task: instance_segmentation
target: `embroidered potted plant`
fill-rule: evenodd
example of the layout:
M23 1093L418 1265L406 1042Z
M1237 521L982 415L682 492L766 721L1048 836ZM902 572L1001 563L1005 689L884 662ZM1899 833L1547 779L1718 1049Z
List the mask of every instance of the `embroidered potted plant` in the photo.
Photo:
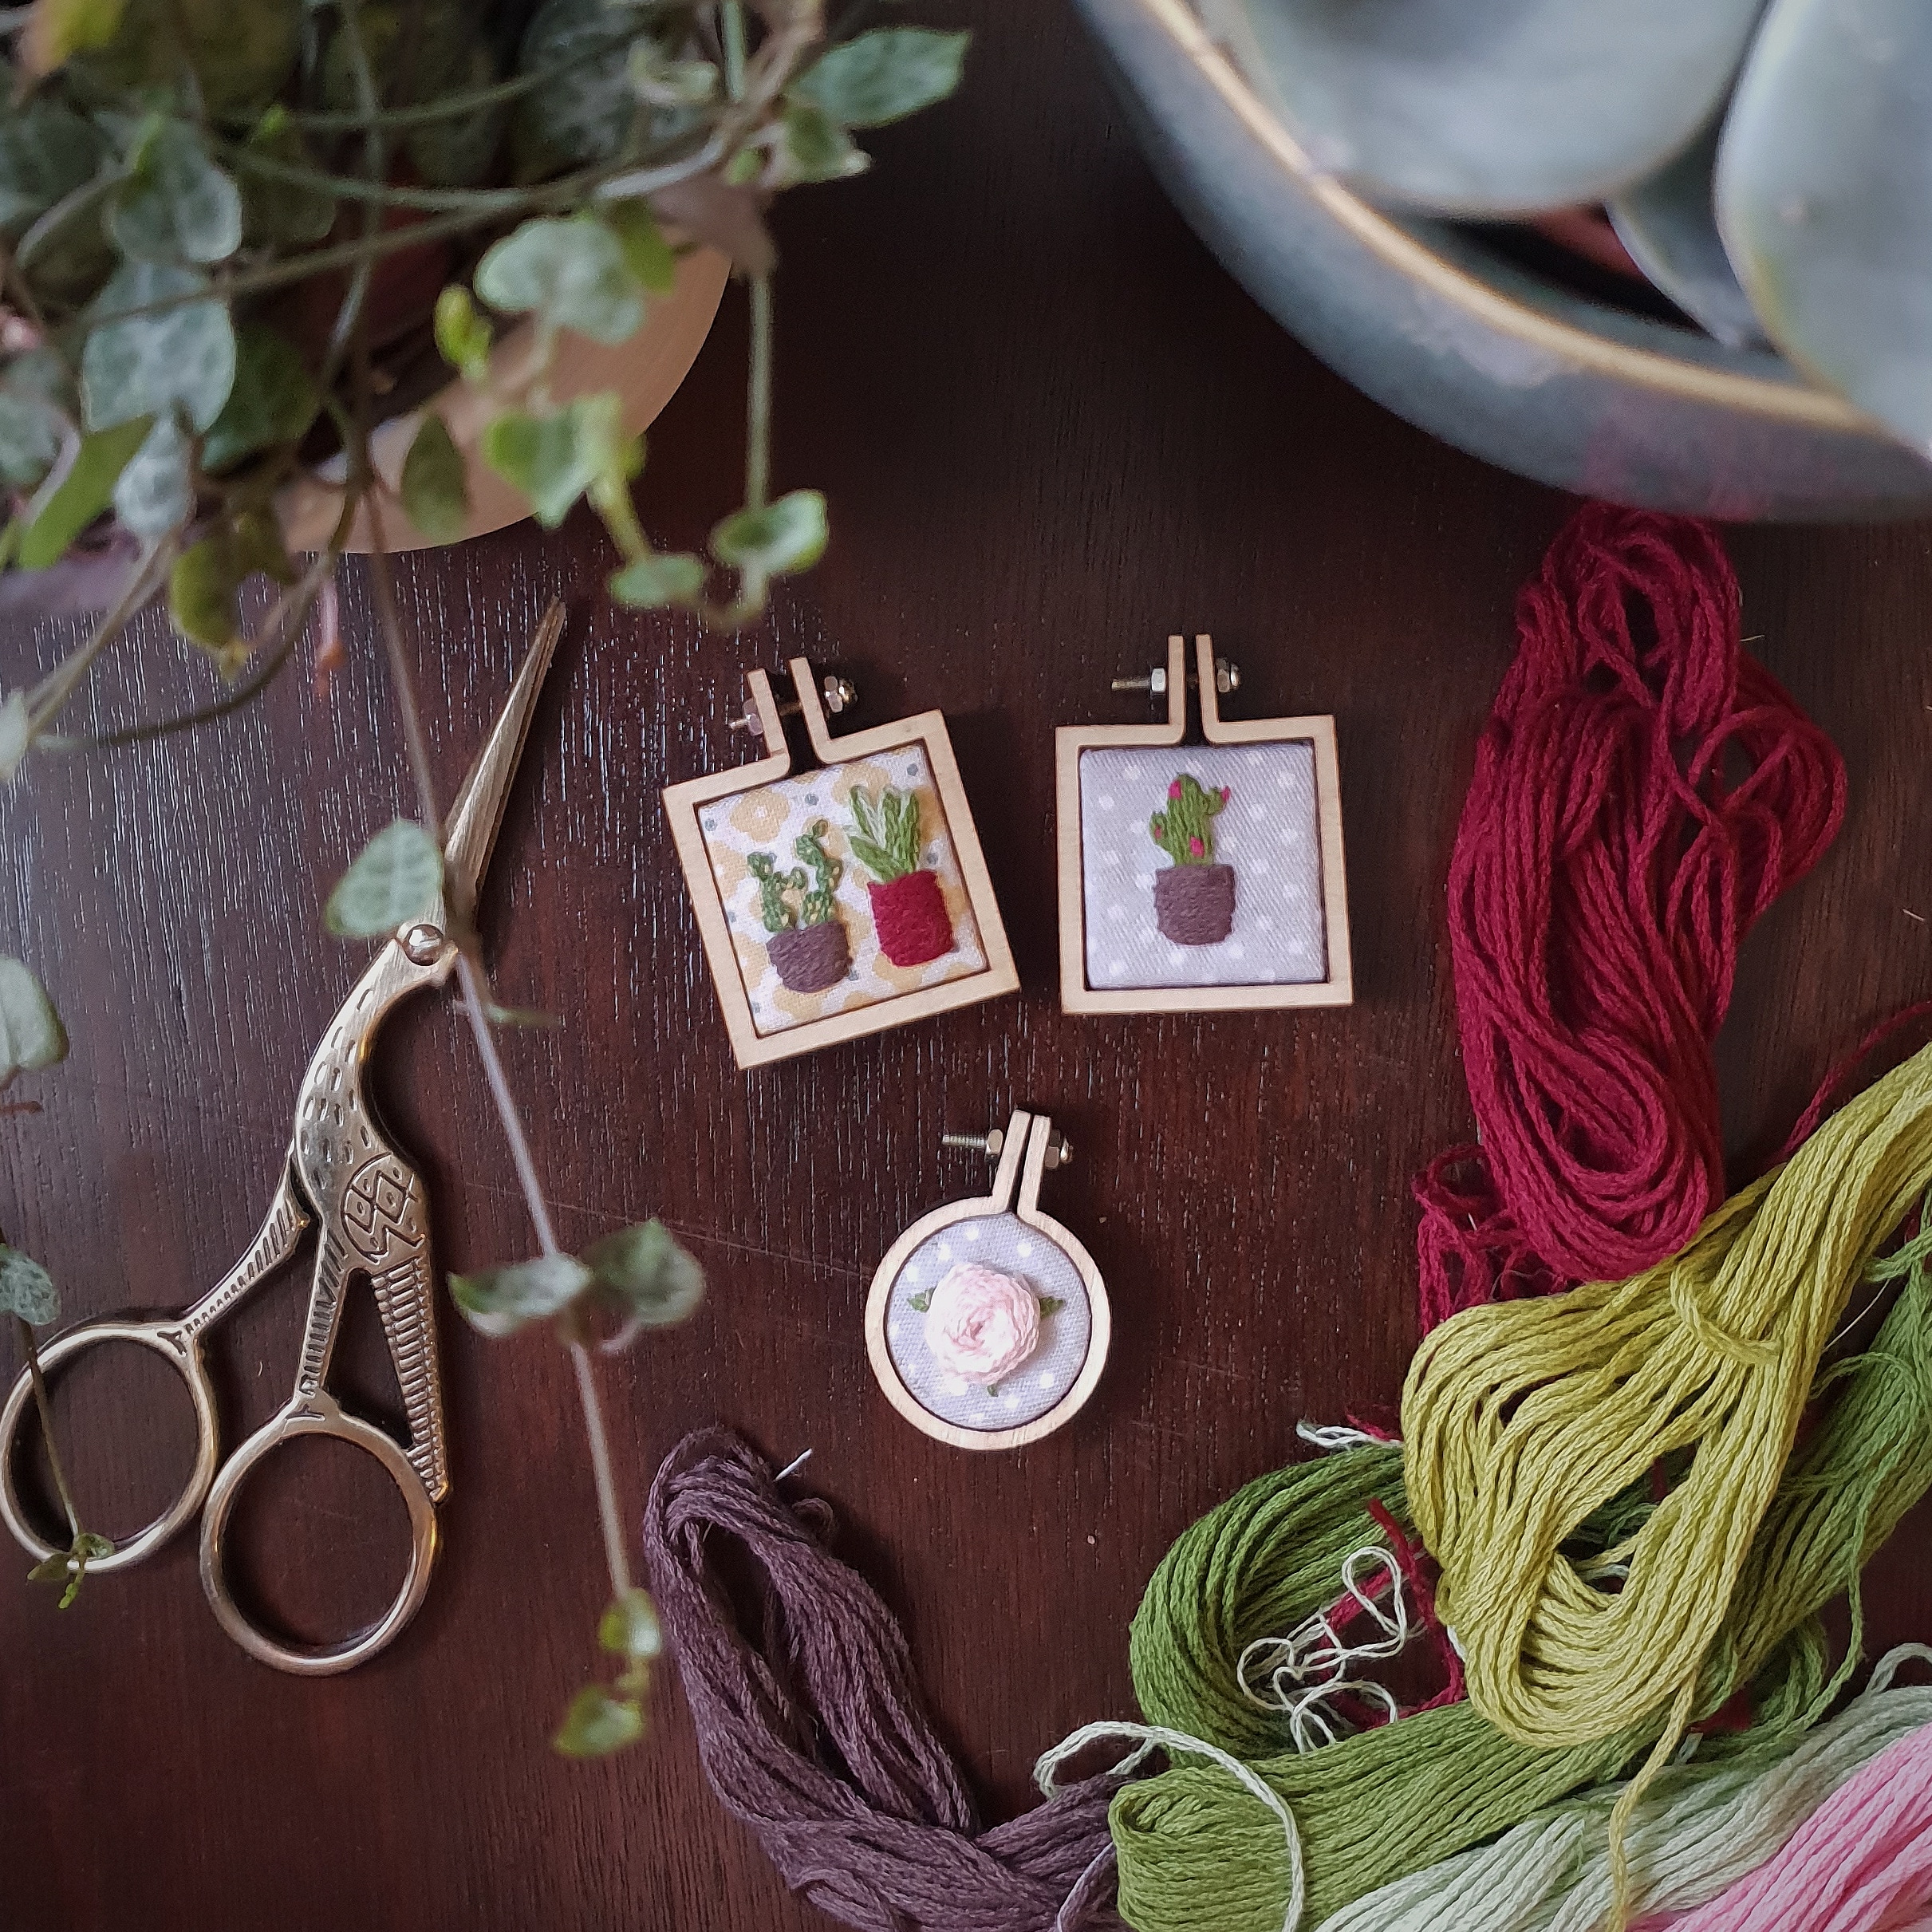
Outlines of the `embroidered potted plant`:
M1174 944L1208 946L1224 940L1231 932L1235 906L1234 869L1216 859L1212 820L1222 811L1230 795L1229 788L1205 789L1193 775L1181 775L1169 783L1167 809L1152 815L1149 826L1153 839L1174 863L1156 875L1153 889L1157 926L1162 935Z
M855 827L849 835L852 852L876 877L867 889L881 950L893 964L904 968L921 965L943 956L953 948L952 927L937 876L920 865L921 813L918 794L888 788L875 803L858 790L850 798Z
M767 930L767 951L783 984L792 992L807 994L822 992L838 982L850 968L850 950L845 929L837 913L834 895L842 867L823 848L830 826L819 819L794 842L794 852L811 869L811 883L808 890L806 871L798 867L781 873L771 853L753 853L747 862L759 885L761 916ZM785 896L788 890L802 895L796 917Z

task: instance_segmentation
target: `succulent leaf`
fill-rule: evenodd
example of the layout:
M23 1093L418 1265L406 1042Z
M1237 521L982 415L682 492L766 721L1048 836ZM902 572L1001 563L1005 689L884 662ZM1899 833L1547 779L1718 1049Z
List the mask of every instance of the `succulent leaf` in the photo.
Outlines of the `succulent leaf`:
M1207 0L1206 21L1321 172L1337 175L1375 199L1449 213L1519 213L1602 199L1654 172L1692 139L1726 92L1764 0L1626 0L1613 6L1549 0Z
M1764 329L1782 350L1922 451L1932 454L1932 169L1926 138L1927 89L1932 87L1932 13L1917 0L1775 0L1739 82L1720 145L1717 175L1717 222L1734 267Z

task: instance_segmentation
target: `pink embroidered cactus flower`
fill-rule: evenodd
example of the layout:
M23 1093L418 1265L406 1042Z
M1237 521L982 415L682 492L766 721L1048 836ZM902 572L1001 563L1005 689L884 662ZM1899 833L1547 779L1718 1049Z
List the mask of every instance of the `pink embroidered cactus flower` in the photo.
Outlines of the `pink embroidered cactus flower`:
M988 1386L998 1384L1034 1354L1040 1340L1041 1303L1025 1281L976 1263L955 1265L932 1288L926 1310L924 1333L927 1346L943 1366L968 1382Z
M1170 799L1177 800L1182 796L1182 787L1181 780L1177 779L1170 783L1168 791L1168 795Z
M1205 854L1205 847L1203 841L1199 837L1194 837L1189 839L1189 850L1191 856L1200 857Z
M1219 788L1219 796L1223 805L1226 805L1231 796L1231 787L1224 786Z

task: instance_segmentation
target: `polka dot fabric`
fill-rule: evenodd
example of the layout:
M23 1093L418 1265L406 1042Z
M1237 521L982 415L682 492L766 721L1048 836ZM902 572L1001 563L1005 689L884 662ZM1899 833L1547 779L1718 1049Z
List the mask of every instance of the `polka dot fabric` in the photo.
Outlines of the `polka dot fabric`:
M1327 976L1313 745L1299 739L1272 744L1096 748L1082 752L1079 765L1087 983L1096 990L1310 983ZM1235 872L1235 913L1228 938L1211 944L1182 945L1164 938L1155 922L1154 877L1171 862L1150 836L1149 818L1166 805L1169 784L1189 773L1206 789L1228 788L1228 803L1212 821L1216 860Z

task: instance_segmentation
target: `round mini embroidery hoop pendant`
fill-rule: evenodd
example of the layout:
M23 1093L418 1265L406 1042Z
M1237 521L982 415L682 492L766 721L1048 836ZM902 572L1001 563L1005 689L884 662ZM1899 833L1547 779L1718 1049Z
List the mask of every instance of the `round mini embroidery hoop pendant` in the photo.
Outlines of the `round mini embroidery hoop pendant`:
M1090 1396L1104 1367L1110 1336L1110 1309L1102 1274L1087 1250L1067 1228L1039 1210L1038 1197L1054 1134L1050 1118L1015 1110L1005 1132L993 1186L989 1194L947 1203L922 1216L901 1234L874 1272L865 1316L868 1354L876 1379L896 1410L917 1429L939 1441L975 1451L1013 1448L1038 1440L1070 1421ZM975 1262L1025 1280L1042 1304L1041 1340L1002 1383L984 1389L948 1373L926 1344L923 1301L950 1268Z

